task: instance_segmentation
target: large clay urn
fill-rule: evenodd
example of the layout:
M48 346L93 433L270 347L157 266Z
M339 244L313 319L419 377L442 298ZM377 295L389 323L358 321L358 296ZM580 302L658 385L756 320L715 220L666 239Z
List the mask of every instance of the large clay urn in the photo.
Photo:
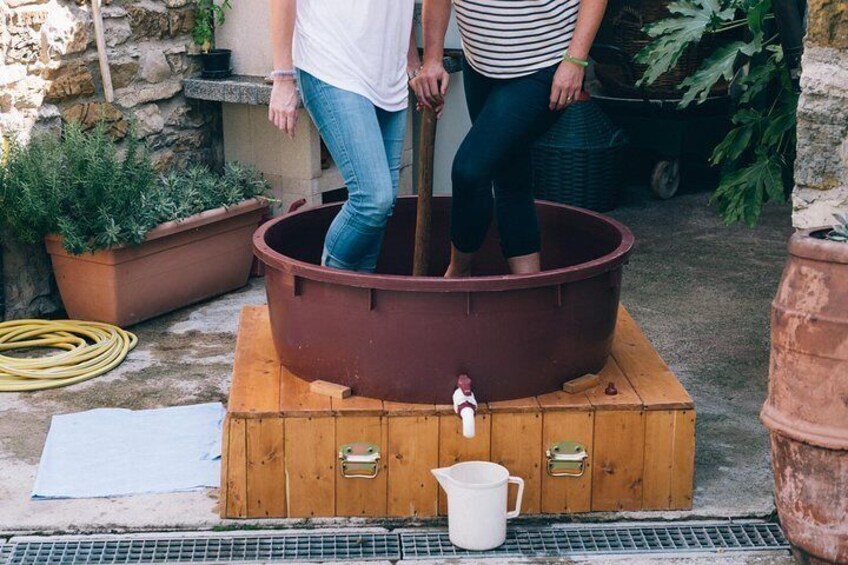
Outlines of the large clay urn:
M770 432L778 514L787 537L797 550L796 555L809 562L848 563L848 244L823 239L826 229L795 233L789 241L789 256L778 292L772 306L772 335L769 392L760 418Z

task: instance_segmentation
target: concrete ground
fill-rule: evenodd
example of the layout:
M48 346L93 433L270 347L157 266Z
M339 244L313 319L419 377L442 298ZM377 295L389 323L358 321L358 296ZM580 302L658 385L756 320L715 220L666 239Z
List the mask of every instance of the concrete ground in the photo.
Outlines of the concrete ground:
M785 256L785 242L791 231L789 206L768 206L758 228L724 227L704 192L685 193L662 203L636 191L613 215L630 225L639 241L625 274L623 301L693 396L698 411L695 510L684 513L647 513L595 516L590 519L766 516L773 512L771 474L769 469L767 435L756 417L766 393L768 354L768 306L777 286ZM226 400L238 314L241 305L265 303L262 279L239 291L137 326L140 344L121 367L108 375L74 387L31 394L2 394L0 403L0 534L161 530L245 526L221 521L217 515L217 491L208 491L94 500L32 501L29 497L51 415L107 406L138 409ZM312 521L310 525L356 525L357 521ZM306 526L303 522L283 521L262 526ZM782 562L785 556L772 556L756 562Z

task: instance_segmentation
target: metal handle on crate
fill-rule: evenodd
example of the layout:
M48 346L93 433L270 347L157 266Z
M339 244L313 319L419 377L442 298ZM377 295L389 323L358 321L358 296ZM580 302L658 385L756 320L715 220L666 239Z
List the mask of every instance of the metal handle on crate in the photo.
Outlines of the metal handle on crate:
M584 475L587 464L588 454L584 445L573 441L562 441L554 444L546 451L547 463L547 471L550 476L555 477L559 477L578 478Z
M379 463L380 457L379 445L362 442L347 444L340 446L338 455L341 462L340 467L340 472L343 478L355 478L374 479L379 473Z

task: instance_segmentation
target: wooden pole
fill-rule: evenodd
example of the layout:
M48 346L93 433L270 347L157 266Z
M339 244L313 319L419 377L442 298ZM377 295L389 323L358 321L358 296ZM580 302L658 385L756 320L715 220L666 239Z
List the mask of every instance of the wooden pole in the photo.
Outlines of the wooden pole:
M422 108L419 142L419 162L417 180L417 193L418 193L414 256L413 261L413 276L424 276L428 274L431 243L431 226L434 158L437 119L434 110L427 108Z
M95 37L101 75L105 98L107 102L112 102L114 98L113 88L110 68L108 62L102 17L100 9L100 0L91 0L92 18L94 23Z

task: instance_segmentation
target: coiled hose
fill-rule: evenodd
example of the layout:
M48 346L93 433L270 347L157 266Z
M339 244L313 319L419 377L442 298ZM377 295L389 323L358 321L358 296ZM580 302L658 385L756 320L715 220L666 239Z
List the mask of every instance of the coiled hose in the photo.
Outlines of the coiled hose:
M0 392L19 392L43 390L71 385L102 375L121 363L139 341L135 335L120 328L104 323L72 320L30 320L9 321L0 323ZM57 354L33 357L14 357L2 354L5 352L32 348L45 348L65 350Z

